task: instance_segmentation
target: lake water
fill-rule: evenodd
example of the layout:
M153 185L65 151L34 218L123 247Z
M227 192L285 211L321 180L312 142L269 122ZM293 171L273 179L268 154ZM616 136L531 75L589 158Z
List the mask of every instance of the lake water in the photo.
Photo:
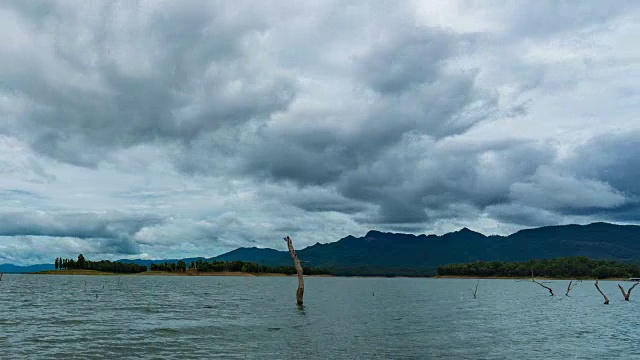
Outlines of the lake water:
M477 299L470 294L477 281L464 279L351 278L306 278L305 308L295 306L296 277L49 276L5 274L0 283L0 359L107 358L205 359L210 358L245 359L541 359L640 358L640 316L640 290L635 289L630 302L625 302L615 282L600 282L612 302L605 306L592 281L581 282L567 298L564 294L568 281L555 281L548 284L559 294L551 298L546 290L533 283L510 280L480 280Z

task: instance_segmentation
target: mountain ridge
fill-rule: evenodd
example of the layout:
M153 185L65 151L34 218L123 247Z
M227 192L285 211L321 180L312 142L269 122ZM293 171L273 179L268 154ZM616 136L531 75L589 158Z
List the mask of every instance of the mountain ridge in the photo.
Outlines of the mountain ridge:
M339 273L354 274L389 274L389 270L395 275L433 274L438 266L456 263L481 260L488 261L524 261L537 258L552 258L572 256L584 256L596 259L616 260L629 262L640 261L640 225L621 225L602 222L596 222L585 225L572 224L549 226L520 230L508 235L485 235L465 227L459 230L441 235L435 235L396 233L371 230L362 237L347 236L335 242L313 245L297 250L298 256L310 266L338 269ZM240 248L231 252L214 257L213 259L229 261L236 260L248 261L250 252L251 261L273 266L288 265L291 261L288 252L255 248ZM358 269L354 273L349 269Z
M534 259L574 256L585 256L591 258L632 262L640 260L640 225L621 225L602 222L596 222L585 225L572 224L547 226L520 230L508 235L485 235L465 227L459 230L439 235L397 233L371 230L361 237L349 235L334 242L314 244L296 251L306 266L334 269L336 273L350 275L434 275L436 267L448 264L481 260L488 261L523 261ZM240 260L271 266L290 266L291 260L288 251L253 247L243 247L206 259L226 261ZM152 263L175 262L180 259L159 260L119 260L148 266ZM204 257L182 259L187 263Z

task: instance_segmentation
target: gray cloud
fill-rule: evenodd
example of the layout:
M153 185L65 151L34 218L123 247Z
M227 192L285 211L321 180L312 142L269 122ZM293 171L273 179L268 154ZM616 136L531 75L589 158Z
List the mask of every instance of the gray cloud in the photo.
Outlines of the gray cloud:
M447 60L458 52L455 48L459 46L464 37L436 28L430 29L414 29L406 34L401 33L392 39L386 39L373 47L357 62L356 69L359 78L372 90L381 94L392 95L411 91L427 84L431 84L440 80Z
M601 181L611 186L619 191L635 198L640 197L640 185L637 180L640 176L640 155L637 151L640 147L640 131L636 130L629 132L614 134L605 134L594 138L577 149L575 153L569 160L567 166L578 174Z
M56 213L34 212L4 212L0 218L0 236L19 237L26 237L41 236L53 238L65 238L94 239L97 248L103 253L122 254L134 254L139 252L138 245L131 239L138 231L147 226L161 223L161 219L156 216L144 215L137 215L118 213Z
M592 180L581 180L568 176L563 176L543 171L537 173L531 178L531 182L520 182L512 185L510 194L512 199L520 203L529 205L539 209L555 209L569 212L575 209L603 209L620 207L626 203L626 197L607 184Z
M479 211L488 206L509 201L509 187L517 180L534 174L539 165L553 160L554 152L541 144L525 142L520 143L514 142L507 146L504 141L494 143L490 142L461 151L454 140L447 143L436 143L432 140L419 140L413 139L408 141L397 151L388 153L386 157L368 167L364 167L346 176L339 188L346 196L363 201L376 202L381 208L381 216L377 221L385 223L411 223L428 221L452 215L446 210L453 204L466 204L474 207ZM431 220L427 215L426 209L431 209Z
M45 12L23 11L21 35L26 41L15 46L3 73L3 88L17 97L27 99L28 105L19 122L6 124L4 131L13 136L29 128L27 140L38 152L62 161L85 166L94 166L112 149L161 140L189 141L201 133L239 124L258 118L268 118L273 112L285 109L295 95L295 82L283 74L271 70L268 63L253 56L252 49L257 46L264 25L250 16L235 17L207 6L162 7L149 9L126 2L91 4L70 9L65 2ZM81 17L87 13L102 17L98 26ZM166 11L173 11L172 16L166 16ZM26 10L20 7L11 10Z
M334 183L351 171L357 171L359 166L374 162L388 150L397 146L409 134L441 138L463 132L478 122L486 119L496 110L495 97L489 92L478 89L474 84L475 72L448 73L444 65L463 50L468 39L439 30L429 28L394 34L392 45L373 43L366 53L349 65L352 70L350 86L358 90L349 94L352 107L358 108L357 112L349 108L341 109L338 103L334 109L310 114L306 111L294 114L300 116L284 126L273 122L259 129L244 158L246 162L243 169L245 173L258 173L271 179L293 181L302 186Z
M518 204L509 203L505 204L501 204L487 207L487 212L491 217L503 222L529 227L556 225L562 223L562 219L560 215L552 211L543 210Z

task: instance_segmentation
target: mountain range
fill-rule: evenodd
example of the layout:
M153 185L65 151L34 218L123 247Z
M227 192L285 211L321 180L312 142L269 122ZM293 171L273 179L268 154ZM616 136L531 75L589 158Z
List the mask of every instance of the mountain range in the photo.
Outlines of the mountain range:
M594 223L587 225L571 225L551 226L522 230L508 236L487 236L466 228L440 236L434 235L418 235L370 231L363 237L348 236L336 242L324 244L317 244L297 251L298 256L309 266L334 269L336 273L348 275L425 275L434 274L438 266L449 264L480 260L489 261L524 261L532 259L545 259L572 256L583 256L595 259L608 259L629 262L640 262L640 226L632 225L618 225L606 223ZM213 258L219 260L237 260L250 261L272 266L292 264L288 252L256 248L240 248Z
M442 265L480 260L489 261L517 261L574 256L583 256L595 259L607 259L628 262L640 262L640 225L619 225L599 222L587 225L560 225L521 230L508 236L484 235L466 228L442 235L419 235L370 231L363 237L348 236L335 242L313 245L296 251L304 266L326 268L339 275L434 275L437 267ZM228 261L239 260L272 266L293 265L288 252L265 248L238 248L238 249L207 259ZM119 260L147 265L159 262L174 262L178 259L164 260ZM11 272L5 268L12 265L0 265L0 272ZM186 262L204 258L187 258Z

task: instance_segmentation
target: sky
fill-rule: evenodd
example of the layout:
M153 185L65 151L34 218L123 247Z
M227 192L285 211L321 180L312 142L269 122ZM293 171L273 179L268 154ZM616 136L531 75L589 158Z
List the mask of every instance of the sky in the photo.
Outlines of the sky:
M291 236L297 248L335 241L348 235L362 236L369 230L440 234L466 227L488 234L507 234L528 227L601 221L640 224L640 3L636 1L144 1L44 1L0 0L0 263L28 264L52 262L55 257L76 257L80 252L90 259L210 257L241 247L287 248L283 236Z

